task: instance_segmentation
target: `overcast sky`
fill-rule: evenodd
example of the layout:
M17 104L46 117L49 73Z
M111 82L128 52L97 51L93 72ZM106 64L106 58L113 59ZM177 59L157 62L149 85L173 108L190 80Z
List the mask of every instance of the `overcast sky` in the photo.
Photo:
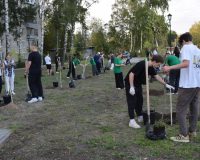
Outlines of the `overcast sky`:
M190 27L196 22L200 21L200 0L171 0L169 3L169 12L166 12L166 16L169 13L173 14L172 15L172 30L176 30L175 31L180 34L190 30ZM99 0L99 3L93 4L89 9L90 13L90 17L87 19L91 19L91 17L96 17L102 19L104 23L108 23L109 19L110 21L110 16L112 12L111 8L115 1L116 0Z

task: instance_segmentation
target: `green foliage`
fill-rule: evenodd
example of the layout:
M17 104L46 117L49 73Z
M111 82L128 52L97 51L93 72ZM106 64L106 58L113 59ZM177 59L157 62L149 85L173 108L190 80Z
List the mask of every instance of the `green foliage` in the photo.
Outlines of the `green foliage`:
M194 44L198 45L199 48L200 46L200 21L192 25L192 28L191 26L190 30L191 35L192 33L193 39Z
M171 36L169 32L167 36L168 36L168 40L167 38L168 41L168 45L170 46L170 40L172 44L174 43L178 36L176 32L174 30L173 32L172 30L171 34ZM174 46L174 45L173 44L173 46Z
M165 127L165 123L161 120L157 121L156 121L154 125L154 127L158 128L163 127Z
M72 37L74 34L75 27L75 23L78 22L84 27L86 27L85 20L87 9L86 7L82 6L82 0L62 0L64 1L58 0L53 0L52 2L53 6L52 4L53 9L48 11L47 13L48 17L48 22L46 31L45 46L45 50L51 49L52 48L56 48L58 42L58 48L64 48L65 44L64 43L64 39L67 39L67 47L65 51L70 52L72 45L73 43L75 48L79 53L81 51L84 46L85 48L85 43L80 34L76 37L75 38L75 42L74 42ZM65 52L64 50L60 50L61 56ZM77 38L81 39L81 43L77 42ZM89 3L87 0L85 2ZM58 41L57 43L57 39L58 37Z
M105 55L106 54L110 51L109 50L106 38L106 34L103 28L102 22L98 19L93 19L92 23L91 24L90 28L92 31L91 35L90 36L90 44L88 45L93 46L95 46L95 50L98 51L104 51Z
M159 15L156 11L160 9L164 12L168 7L168 0L161 1L157 0L149 0L143 1L133 0L129 0L128 3L124 0L117 0L115 5L114 3L113 8L113 10L112 19L110 23L110 26L119 28L118 29L117 34L119 34L119 36L115 36L113 31L110 31L110 37L112 37L112 42L117 41L124 42L126 43L121 43L117 46L123 49L127 49L131 52L135 50L143 50L143 48L147 46L146 45L148 42L148 46L155 46L158 42L158 45L165 46L166 44L166 34L168 30L167 25L165 21L164 14L163 15Z

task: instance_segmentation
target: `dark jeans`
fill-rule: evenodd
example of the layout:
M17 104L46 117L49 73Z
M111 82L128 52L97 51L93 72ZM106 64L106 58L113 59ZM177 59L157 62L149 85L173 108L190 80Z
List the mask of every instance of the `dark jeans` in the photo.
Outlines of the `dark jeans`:
M30 73L28 77L29 82L29 86L32 94L32 98L44 97L43 96L43 90L41 80L41 74L31 75Z
M98 73L101 73L101 63L97 62L96 62L96 66Z
M69 65L69 70L67 76L68 77L70 77L71 72L72 74L72 78L75 79L76 79L76 74L74 66L71 62Z
M116 88L120 88L123 89L124 87L123 75L122 71L121 73L115 73L115 76Z
M175 88L174 92L176 93L178 90L179 85L180 73L180 69L176 70L171 70L169 74L169 81L170 85L171 85Z
M128 84L125 84L126 94L127 103L128 107L128 111L130 119L134 119L135 115L135 111L137 116L141 116L142 114L143 98L142 90L142 86L134 87L135 89L135 94L134 96L129 93L130 87Z

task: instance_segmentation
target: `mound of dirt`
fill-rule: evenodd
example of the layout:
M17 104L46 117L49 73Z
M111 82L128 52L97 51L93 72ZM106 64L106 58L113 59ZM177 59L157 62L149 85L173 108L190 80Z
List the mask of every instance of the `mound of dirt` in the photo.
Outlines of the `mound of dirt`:
M10 103L6 105L2 105L1 108L5 108L14 109L18 109L18 106L15 104L11 102L12 103Z

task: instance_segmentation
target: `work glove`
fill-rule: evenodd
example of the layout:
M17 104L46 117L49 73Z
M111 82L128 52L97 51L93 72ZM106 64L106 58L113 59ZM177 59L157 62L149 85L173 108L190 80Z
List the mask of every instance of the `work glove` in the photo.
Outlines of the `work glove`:
M129 93L132 95L135 95L135 91L134 87L130 87Z
M172 86L168 84L166 84L165 87L171 90L172 90L176 89Z

